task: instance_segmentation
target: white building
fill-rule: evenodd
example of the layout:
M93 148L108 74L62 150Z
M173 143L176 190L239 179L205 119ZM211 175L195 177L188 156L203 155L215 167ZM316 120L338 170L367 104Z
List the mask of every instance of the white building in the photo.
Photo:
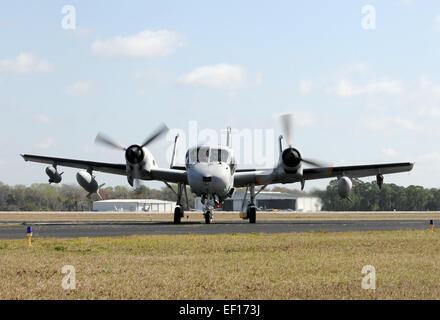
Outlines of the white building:
M170 213L174 212L175 207L177 203L170 201L159 200L153 199L113 199L109 200L93 201L93 211L106 212L137 212L160 213Z
M300 197L287 193L263 191L256 196L255 200L257 208L262 211L266 210L269 211L273 210L307 212L313 212L320 211L322 207L322 200L317 197ZM229 211L241 211L243 202L244 192L235 192L232 198L225 200L220 210ZM195 200L195 210L204 210L199 196ZM249 193L247 193L244 210L249 200Z

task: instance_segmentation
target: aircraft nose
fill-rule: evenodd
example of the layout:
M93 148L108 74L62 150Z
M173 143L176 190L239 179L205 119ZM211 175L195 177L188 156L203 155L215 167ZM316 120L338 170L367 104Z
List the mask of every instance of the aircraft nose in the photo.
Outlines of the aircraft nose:
M210 192L221 193L228 189L228 178L226 174L226 170L222 170L216 166L209 166L201 163L196 165L191 168L191 172L189 176L190 184L197 190L203 190L203 192Z

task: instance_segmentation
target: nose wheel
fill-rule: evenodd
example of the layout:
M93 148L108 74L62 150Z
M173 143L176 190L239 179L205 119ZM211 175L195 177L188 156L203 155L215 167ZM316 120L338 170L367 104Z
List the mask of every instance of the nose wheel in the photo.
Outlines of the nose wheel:
M211 223L213 219L213 215L211 210L207 210L204 212L204 216L205 222L206 224L210 224Z

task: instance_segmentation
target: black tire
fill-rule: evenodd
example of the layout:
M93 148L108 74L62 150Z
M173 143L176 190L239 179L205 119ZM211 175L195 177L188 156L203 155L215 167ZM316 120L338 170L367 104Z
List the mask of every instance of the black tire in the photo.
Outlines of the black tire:
M211 216L211 212L210 211L206 211L204 216L205 218L205 222L206 224L210 224L211 222L211 218L212 220Z
M183 215L183 208L182 208L178 206L176 206L174 212L174 224L179 224L181 223L181 219Z
M248 212L249 223L254 223L252 224L256 223L256 207L249 207Z

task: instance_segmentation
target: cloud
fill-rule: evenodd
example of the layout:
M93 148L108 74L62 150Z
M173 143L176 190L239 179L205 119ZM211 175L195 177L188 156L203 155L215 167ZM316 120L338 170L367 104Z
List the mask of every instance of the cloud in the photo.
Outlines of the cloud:
M7 59L0 60L0 72L28 73L33 72L51 72L53 68L50 62L46 60L37 60L32 53L21 53L17 56L15 58Z
M440 31L440 14L437 14L435 18L434 27L435 30Z
M203 87L221 89L234 89L240 87L245 83L246 73L244 68L239 65L233 65L225 63L224 63L199 67L190 72L179 77L178 82L186 86Z
M302 94L309 94L311 92L312 86L312 81L310 80L302 80L300 84L300 90Z
M64 88L64 93L69 96L74 96L87 94L89 91L91 87L91 85L89 82L85 81L81 81L74 83Z
M391 148L383 148L382 150L382 154L387 158L395 158L398 154L398 153L395 149Z
M134 35L124 37L122 36L117 36L108 40L97 40L92 43L91 48L92 52L96 55L106 57L150 57L165 56L173 53L176 49L184 44L184 37L177 33L165 30L155 31L146 30Z
M404 129L407 130L411 130L415 129L415 125L410 120L404 119L399 116L397 116L394 120L394 121L399 127Z
M55 145L54 139L52 138L48 138L36 144L34 144L34 148L38 149L42 149L42 150L51 148L52 147Z
M292 117L293 117L294 126L297 127L307 127L311 126L316 122L312 113L307 111L297 111L295 112L294 112Z
M263 82L263 77L261 72L258 72L256 76L256 80L255 81L256 85L261 85Z
M38 122L42 124L49 124L51 123L51 119L48 115L44 114L36 114L34 117L34 119Z
M356 85L345 79L339 81L336 87L327 90L327 93L336 95L340 97L349 97L365 95L393 94L391 95L399 94L403 92L403 86L399 80L381 80L371 81L364 86L360 86Z

